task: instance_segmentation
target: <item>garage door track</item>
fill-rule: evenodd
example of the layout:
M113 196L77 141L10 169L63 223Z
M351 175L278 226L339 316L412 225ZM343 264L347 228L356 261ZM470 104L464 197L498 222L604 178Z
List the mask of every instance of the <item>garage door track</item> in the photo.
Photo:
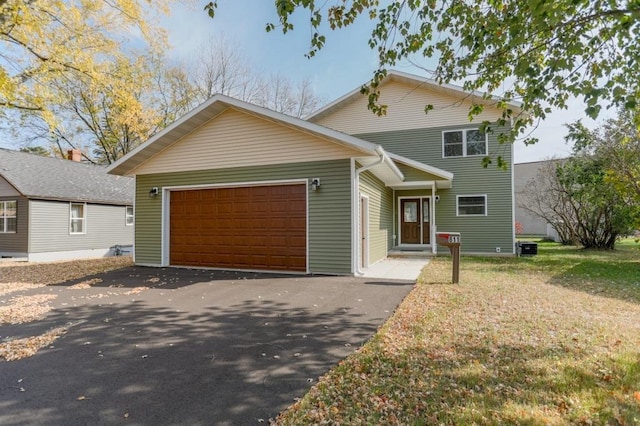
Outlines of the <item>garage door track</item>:
M322 374L369 339L411 289L411 283L348 277L314 277L201 270L130 267L82 279L91 286L78 285L78 281L24 291L18 295L52 294L54 308L44 319L26 324L0 326L0 342L37 335L62 325L68 331L52 344L32 357L10 362L0 360L0 425L167 424L256 424L268 421L306 392Z

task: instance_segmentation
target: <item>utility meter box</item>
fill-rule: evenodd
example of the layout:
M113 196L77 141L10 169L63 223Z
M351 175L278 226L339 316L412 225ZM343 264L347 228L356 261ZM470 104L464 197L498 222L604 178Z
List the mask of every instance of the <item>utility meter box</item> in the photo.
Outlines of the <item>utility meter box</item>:
M452 272L452 281L454 284L459 282L459 262L460 256L461 234L458 232L436 232L436 242L440 245L447 246L449 249L452 256L453 261Z

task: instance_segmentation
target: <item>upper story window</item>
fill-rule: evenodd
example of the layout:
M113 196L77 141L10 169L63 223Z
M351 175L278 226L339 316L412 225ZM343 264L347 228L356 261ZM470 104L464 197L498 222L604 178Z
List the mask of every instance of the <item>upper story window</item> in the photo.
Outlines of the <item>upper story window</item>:
M0 233L16 233L17 225L17 201L0 201Z
M443 157L461 157L481 155L487 155L487 134L477 129L463 129L465 130L445 131L443 133Z
M134 210L133 206L126 206L125 218L125 222L126 226L132 226L134 223Z
M70 234L84 234L86 231L86 204L82 203L70 203Z
M484 194L480 195L457 195L457 216L487 216L487 196Z

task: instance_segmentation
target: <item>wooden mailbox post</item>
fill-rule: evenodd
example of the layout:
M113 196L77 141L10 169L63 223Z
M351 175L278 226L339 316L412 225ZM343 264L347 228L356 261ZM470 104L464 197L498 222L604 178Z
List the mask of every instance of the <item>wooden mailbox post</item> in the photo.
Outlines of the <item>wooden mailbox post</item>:
M436 239L438 244L448 247L452 256L453 261L452 278L452 283L459 283L459 270L460 254L461 236L459 232L436 232Z

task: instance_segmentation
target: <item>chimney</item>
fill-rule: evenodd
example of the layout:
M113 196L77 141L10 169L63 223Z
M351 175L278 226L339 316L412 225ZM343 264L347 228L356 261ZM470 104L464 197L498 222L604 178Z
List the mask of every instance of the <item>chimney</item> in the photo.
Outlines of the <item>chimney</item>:
M72 149L67 151L67 159L76 162L81 162L82 160L82 153L80 150L76 149Z

